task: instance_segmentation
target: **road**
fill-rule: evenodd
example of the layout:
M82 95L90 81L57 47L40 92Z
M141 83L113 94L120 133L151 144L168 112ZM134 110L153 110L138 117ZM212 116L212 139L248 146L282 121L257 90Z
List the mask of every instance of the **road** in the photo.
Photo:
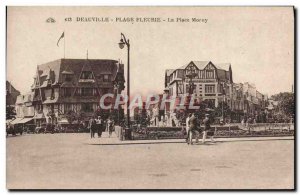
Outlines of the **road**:
M108 138L106 132L103 138L90 139L88 134L32 134L7 138L7 188L12 189L74 189L78 188L87 189L176 189L188 188L193 189L291 189L294 185L294 142L293 137L280 138L240 139L219 139L216 144L196 145L190 146L184 143L172 143L173 141L163 143L151 142L121 142L115 138Z

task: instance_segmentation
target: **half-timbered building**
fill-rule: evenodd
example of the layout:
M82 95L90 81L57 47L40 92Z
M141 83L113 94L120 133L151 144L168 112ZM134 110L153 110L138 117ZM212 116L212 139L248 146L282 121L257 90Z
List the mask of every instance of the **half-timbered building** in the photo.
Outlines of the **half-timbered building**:
M107 93L120 93L124 88L124 65L114 60L92 59L60 59L37 66L36 73L33 84L31 88L33 95L34 117L35 121L38 125L44 122L55 123L59 120L65 118L67 114L71 112L84 115L86 120L96 112L99 108L100 97Z
M202 101L206 100L211 102L216 108L219 103L224 99L230 99L231 95L231 88L233 82L231 64L214 64L210 61L191 61L191 62L177 69L170 69L166 70L165 75L165 86L168 91L169 95L174 96L178 96L184 94L193 94L195 98Z

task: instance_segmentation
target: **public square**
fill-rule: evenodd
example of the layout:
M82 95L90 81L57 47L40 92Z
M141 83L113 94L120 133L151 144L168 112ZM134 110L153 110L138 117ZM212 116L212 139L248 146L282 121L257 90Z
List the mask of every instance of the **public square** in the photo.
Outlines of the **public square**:
M77 134L26 134L22 136L7 137L7 189L14 189L129 189L233 189L294 189L294 137L252 138L225 138L219 139L213 144L209 142L205 145L187 145L182 139L174 140L120 141L114 136L108 139L108 134L104 133L102 138L91 139L87 133Z

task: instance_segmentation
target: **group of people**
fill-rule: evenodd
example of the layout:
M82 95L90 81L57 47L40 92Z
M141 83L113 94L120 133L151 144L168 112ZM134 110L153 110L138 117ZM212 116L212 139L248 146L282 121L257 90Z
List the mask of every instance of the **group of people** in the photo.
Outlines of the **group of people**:
M102 135L102 132L106 130L106 128L109 133L109 137L111 137L114 125L114 121L112 119L108 118L107 120L103 120L100 115L97 117L93 117L89 120L89 124L88 127L90 130L91 138L95 138L95 133L97 132L99 139Z
M242 125L248 127L250 123L251 124L256 124L256 119L254 118L248 117L250 118L243 118L241 122Z
M204 119L203 122L204 127L202 131L201 127L201 123L200 119L196 117L194 113L190 113L186 119L186 126L187 140L186 138L187 144L193 144L193 137L195 134L196 142L197 144L199 141L199 137L201 133L203 134L202 141L203 145L204 144L207 136L210 136L212 142L215 142L214 137L214 132L211 128L210 124L211 124L209 117L209 114L206 114Z

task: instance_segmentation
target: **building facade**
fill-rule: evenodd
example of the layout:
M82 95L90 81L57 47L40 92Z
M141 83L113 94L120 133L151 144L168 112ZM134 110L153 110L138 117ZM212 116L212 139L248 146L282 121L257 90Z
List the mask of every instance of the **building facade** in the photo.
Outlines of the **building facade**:
M82 120L87 121L90 117L94 115L96 111L103 112L108 112L106 111L100 111L99 103L102 96L107 93L120 94L124 87L124 65L114 60L90 59L61 59L43 64L37 66L36 73L33 84L31 86L30 103L26 101L27 105L31 104L34 113L32 118L37 125L44 123L51 123L55 124L62 120L66 120L70 116L80 115Z
M230 99L231 95L233 79L232 78L232 70L230 64L214 64L209 61L191 61L191 62L177 69L170 69L166 70L165 75L165 87L168 92L170 96L177 96L185 94L193 94L194 98L202 101L206 100L211 102L216 107L225 99Z
M14 119L16 116L15 105L17 98L20 94L20 92L8 81L6 81L6 118L7 120L12 119Z
M16 102L17 96L21 95L20 94L20 92L8 81L6 81L6 106L14 106Z
M267 97L258 91L254 85L247 82L243 83L233 83L233 73L230 63L215 64L210 61L191 61L191 62L177 69L167 69L165 72L165 91L171 96L177 97L184 94L187 95L192 95L198 102L209 101L214 108L226 103L230 109L232 114L231 118L237 121L241 121L243 115L254 116L265 110L266 107Z

